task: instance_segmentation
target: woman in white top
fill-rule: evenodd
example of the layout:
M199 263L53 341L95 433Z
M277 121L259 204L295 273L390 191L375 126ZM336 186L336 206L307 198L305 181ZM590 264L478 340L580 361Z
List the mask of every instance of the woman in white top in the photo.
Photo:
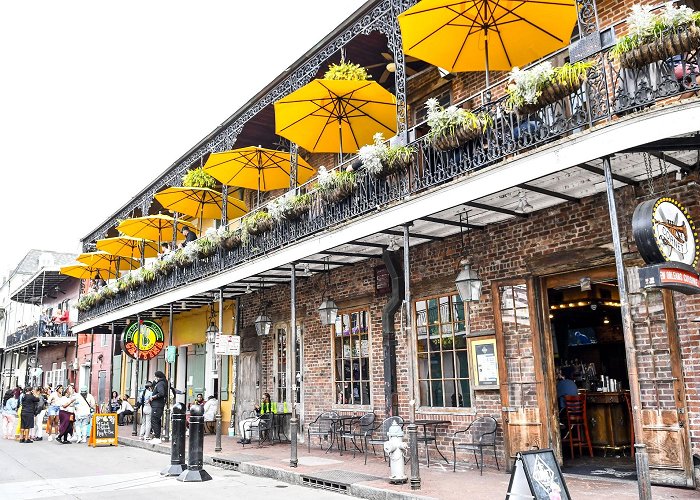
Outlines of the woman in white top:
M56 439L62 444L71 444L68 440L68 434L73 434L73 427L75 419L74 411L75 400L73 387L69 385L66 389L63 396L58 398L59 412L59 433Z
M150 402L150 398L152 395L152 382L146 382L145 387L137 401L137 405L141 407L142 411L142 424L139 435L140 439L145 440L150 439L151 425L151 416L152 410Z
M8 439L14 439L15 435L16 421L18 402L17 398L15 398L12 390L8 390L3 397L2 414L2 428L3 438Z
M58 385L54 391L49 395L47 412L48 418L48 440L52 441L52 434L57 434L59 430L59 414L60 406L58 403L59 398L63 395L63 385Z
M91 413L91 408L81 393L74 393L75 403L75 429L74 442L86 442L87 438L87 430ZM87 387L85 387L85 392L87 392Z

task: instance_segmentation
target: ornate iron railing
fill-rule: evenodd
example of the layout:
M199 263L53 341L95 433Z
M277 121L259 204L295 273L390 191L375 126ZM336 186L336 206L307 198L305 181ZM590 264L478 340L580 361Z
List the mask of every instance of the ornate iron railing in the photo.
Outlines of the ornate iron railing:
M229 251L221 250L212 256L196 260L191 266L175 269L172 273L100 304L81 314L81 321L91 319L110 311L215 274L293 243L298 240L397 203L407 196L419 195L432 187L452 181L472 172L586 129L592 126L653 105L657 102L696 91L700 88L698 51L644 65L637 69L622 69L604 51L594 55L586 83L573 93L539 109L520 112L510 109L506 101L505 82L501 82L490 89L495 98L485 102L481 93L466 99L462 105L475 111L487 113L492 123L481 136L449 151L439 151L426 139L426 125L420 124L408 132L417 151L417 155L408 170L390 175L387 179L376 178L357 168L358 185L346 200L335 203L324 202L317 195L310 212L297 221L282 221L267 232L250 238L242 245ZM313 182L299 188L314 195Z
M51 323L46 324L42 322L21 327L15 332L7 337L6 342L6 348L10 348L14 346L33 339L52 337L59 337L68 339L72 338L69 330L71 325L67 324L64 330L63 325L55 325Z

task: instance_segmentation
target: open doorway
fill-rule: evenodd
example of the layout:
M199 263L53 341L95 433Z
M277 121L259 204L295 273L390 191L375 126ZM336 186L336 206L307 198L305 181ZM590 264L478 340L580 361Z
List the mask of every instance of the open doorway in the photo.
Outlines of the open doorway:
M564 472L636 480L635 464L632 452L631 413L629 403L629 387L619 292L614 272L595 270L588 276L580 272L545 279L549 331L552 341L557 401L553 406L557 411Z

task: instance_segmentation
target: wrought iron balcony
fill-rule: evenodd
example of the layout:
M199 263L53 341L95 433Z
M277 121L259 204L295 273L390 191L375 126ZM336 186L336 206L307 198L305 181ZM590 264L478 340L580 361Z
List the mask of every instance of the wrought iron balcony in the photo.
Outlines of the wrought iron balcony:
M28 341L44 339L59 340L65 340L70 341L75 340L75 336L70 331L70 324L61 325L41 322L21 327L14 333L8 336L6 340L6 349L24 343Z
M323 202L314 192L313 182L301 188L314 196L314 202L309 213L296 221L282 221L267 232L250 238L245 244L231 250L220 249L213 255L195 260L191 265L174 269L171 273L100 303L80 315L80 320L85 321L114 310L212 275L291 244L296 241L397 203L409 196L414 197L436 186L455 180L485 167L508 161L512 157L558 141L564 138L613 121L620 117L653 106L660 101L672 102L669 98L694 93L700 89L699 60L696 52L645 65L638 69L621 69L605 51L592 57L594 64L588 71L586 83L573 93L541 108L518 112L508 108L505 81L489 89L493 99L484 98L484 93L476 94L461 103L465 108L489 114L491 125L480 136L448 151L440 151L426 139L427 126L421 124L410 131L411 143L418 150L409 169L378 179L356 167L358 183L353 193L345 200L335 203Z

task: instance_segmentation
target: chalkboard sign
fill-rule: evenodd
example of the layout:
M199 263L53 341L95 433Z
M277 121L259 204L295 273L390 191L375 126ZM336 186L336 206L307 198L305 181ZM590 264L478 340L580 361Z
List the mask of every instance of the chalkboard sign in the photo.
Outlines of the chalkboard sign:
M506 500L513 499L558 500L570 500L569 492L552 449L544 449L533 451L521 452L517 453L509 484Z
M101 414L97 413L93 415L90 436L88 444L93 447L100 446L118 446L117 435L118 428L117 423L118 417L116 413Z

